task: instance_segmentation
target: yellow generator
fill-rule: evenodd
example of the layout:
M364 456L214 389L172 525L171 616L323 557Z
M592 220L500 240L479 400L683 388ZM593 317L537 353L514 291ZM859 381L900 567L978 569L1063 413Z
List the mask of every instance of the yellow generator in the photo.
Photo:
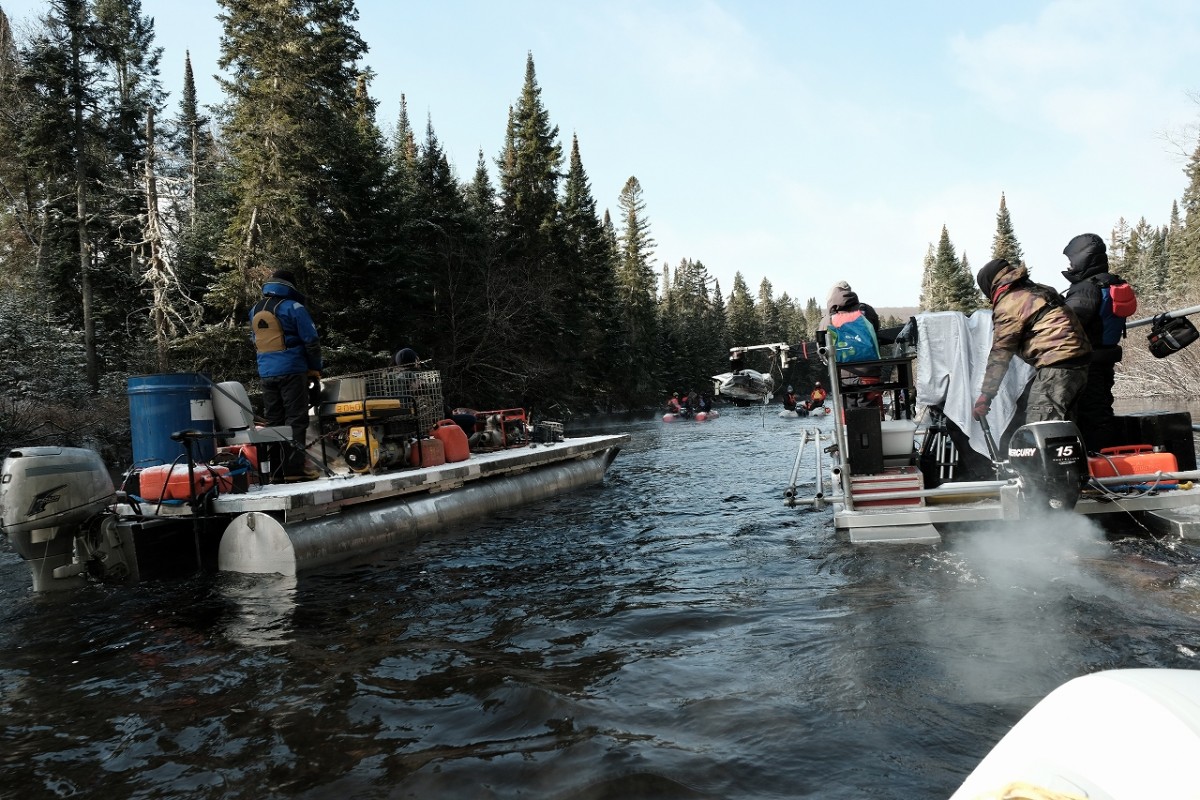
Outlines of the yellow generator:
M394 366L383 369L326 379L322 383L322 401L319 412L323 434L337 441L340 454L351 471L358 473L379 472L404 464L412 441L428 436L443 415L440 372L434 371L413 371Z

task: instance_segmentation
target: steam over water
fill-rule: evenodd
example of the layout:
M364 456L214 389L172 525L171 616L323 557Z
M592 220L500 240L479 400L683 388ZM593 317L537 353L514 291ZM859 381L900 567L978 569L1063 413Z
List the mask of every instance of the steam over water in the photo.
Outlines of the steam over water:
M1107 533L1081 517L1051 518L1034 525L955 532L939 546L854 546L835 540L827 514L785 508L782 499L802 428L830 421L782 419L770 411L729 409L714 423L629 421L604 427L634 434L601 485L461 529L437 540L300 578L209 576L124 589L96 587L70 597L33 597L26 568L6 544L0 552L0 797L376 798L946 798L1007 729L1042 696L1072 677L1102 669L1151 666L1194 668L1200 648L1200 568L1195 547L1147 538L1133 521Z

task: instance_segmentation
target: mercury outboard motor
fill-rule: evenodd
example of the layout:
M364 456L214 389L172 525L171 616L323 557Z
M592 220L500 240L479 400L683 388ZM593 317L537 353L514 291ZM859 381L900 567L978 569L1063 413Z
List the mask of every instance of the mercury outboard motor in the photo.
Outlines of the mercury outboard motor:
M1070 421L1044 421L1022 425L1012 436L1007 450L1008 466L1018 479L1019 491L1023 505L1032 503L1032 508L1063 510L1073 509L1089 476L1086 452L1078 428Z

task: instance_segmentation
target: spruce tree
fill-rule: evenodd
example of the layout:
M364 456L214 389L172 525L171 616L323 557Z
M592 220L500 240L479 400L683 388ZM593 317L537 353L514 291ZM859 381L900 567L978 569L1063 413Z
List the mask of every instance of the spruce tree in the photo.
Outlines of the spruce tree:
M1107 249L1109 268L1113 273L1122 273L1126 271L1129 255L1131 228L1122 215L1112 229Z
M1172 303L1187 295L1191 287L1188 258L1189 250L1186 232L1186 222L1182 217L1179 201L1173 200L1166 236L1165 251L1165 282L1166 298ZM1193 155L1187 171L1191 182L1185 193L1185 203L1188 191L1195 191L1197 207L1200 210L1200 145ZM1194 237L1200 246L1200 220L1197 220L1197 229ZM1196 266L1200 267L1200 257L1196 262Z
M562 395L591 398L609 394L616 375L612 374L611 357L617 347L612 320L616 313L616 283L615 266L611 257L583 161L577 136L573 136L560 213L562 223L563 297L565 325L577 356L564 363L559 381Z
M99 388L100 368L95 310L96 246L99 234L93 223L99 188L103 183L104 123L96 111L102 104L96 72L96 45L93 20L85 0L51 0L49 10L42 19L42 29L24 49L22 77L28 96L40 98L25 121L20 150L25 163L37 166L45 203L40 214L43 225L39 246L40 286L51 305L83 328L87 384L94 390Z
M224 239L221 256L222 278L210 299L237 320L257 297L259 286L273 269L292 269L312 300L319 327L323 308L337 315L322 332L329 339L329 359L336 363L339 347L349 360L364 358L362 337L371 331L358 327L372 317L361 306L393 290L396 274L380 262L373 237L378 229L383 170L381 142L376 131L364 123L364 106L374 108L362 87L358 64L367 47L352 25L358 16L350 0L221 0L224 33L219 66L231 74L219 80L226 94L224 138L230 153L235 212Z
M927 285L927 291L923 304L924 310L935 311L965 311L970 309L964 307L965 296L962 263L957 257L946 227L943 226L934 261Z
M991 259L1003 258L1014 266L1024 265L1024 259L1021 247L1017 239L1007 206L1005 196L1002 192L997 218L996 231L994 235Z
M933 289L932 284L936 262L936 254L934 246L930 241L923 262L921 285L919 297L919 307L921 311L928 311L935 310L930 306L933 299Z
M628 349L622 371L631 378L625 394L631 403L650 402L657 390L657 347L659 336L657 317L656 279L652 266L652 258L656 243L652 237L640 182L632 175L623 186L618 200L623 226L619 233L616 276L618 297L623 317L622 326Z
M498 163L503 223L501 245L512 289L523 302L517 324L522 336L509 344L511 370L519 402L542 400L562 387L550 388L573 351L561 303L566 276L560 266L558 196L562 155L557 126L553 126L542 101L532 54L528 53L520 98L510 112L504 148Z
M739 270L735 275L727 306L727 316L731 347L750 346L762 343L761 321L756 311L754 299L749 292L743 277Z

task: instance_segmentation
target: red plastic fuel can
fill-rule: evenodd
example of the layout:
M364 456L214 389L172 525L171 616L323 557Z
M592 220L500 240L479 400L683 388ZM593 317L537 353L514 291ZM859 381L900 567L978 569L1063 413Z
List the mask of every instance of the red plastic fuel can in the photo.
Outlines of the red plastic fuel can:
M431 435L442 442L444 450L445 461L450 463L463 461L468 459L470 455L470 450L468 437L459 424L449 419L443 419L436 423Z

